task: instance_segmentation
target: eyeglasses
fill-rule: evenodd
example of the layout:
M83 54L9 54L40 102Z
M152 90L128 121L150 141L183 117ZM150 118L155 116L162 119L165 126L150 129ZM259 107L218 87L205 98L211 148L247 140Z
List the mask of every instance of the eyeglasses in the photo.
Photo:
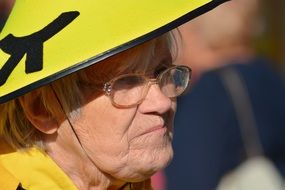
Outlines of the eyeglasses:
M187 89L191 76L191 69L186 66L172 66L163 71L155 78L149 78L143 75L135 74L131 74L121 75L115 78L104 84L103 90L110 99L113 105L120 108L128 108L133 107L139 104L143 101L147 94L151 85L156 84L159 86L162 93L169 98L174 98L180 95Z

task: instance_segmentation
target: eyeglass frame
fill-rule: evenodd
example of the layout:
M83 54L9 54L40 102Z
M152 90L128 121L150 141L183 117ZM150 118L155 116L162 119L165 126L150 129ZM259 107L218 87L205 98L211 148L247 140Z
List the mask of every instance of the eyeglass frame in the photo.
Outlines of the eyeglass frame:
M113 105L116 107L121 108L129 108L134 107L142 103L144 100L149 91L150 87L155 84L159 84L160 81L164 75L164 73L165 73L173 69L180 68L186 69L188 71L189 75L188 74L187 84L184 90L179 94L173 97L169 97L162 92L163 94L169 98L174 98L179 96L185 92L189 85L191 78L192 69L187 66L183 65L174 65L170 67L169 67L160 73L158 75L156 78L150 78L143 74L132 74L134 73L120 75L116 77L105 83L104 82L103 89L102 89L105 93L105 95L109 97L112 104ZM129 77L127 76L136 76L144 78L146 82L146 84L144 84L145 89L141 98L138 102L128 105L121 105L116 103L113 98L112 93L112 87L115 81L116 81L121 78L125 77Z

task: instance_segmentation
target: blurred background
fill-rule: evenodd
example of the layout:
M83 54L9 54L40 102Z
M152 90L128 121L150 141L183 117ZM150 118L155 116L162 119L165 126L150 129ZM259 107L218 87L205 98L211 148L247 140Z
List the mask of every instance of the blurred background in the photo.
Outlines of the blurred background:
M178 106L175 119L173 144L174 150L174 159L160 176L164 173L167 190L179 189L212 190L219 186L219 190L224 189L260 190L277 189L269 185L280 185L282 180L285 176L285 122L284 118L285 108L285 73L284 44L285 30L284 11L285 6L284 1L246 0L232 0L178 28L177 36L178 55L176 60L178 64L185 64L192 68L192 75L190 92L177 99ZM265 158L270 167L261 164L257 167L250 167L237 175L240 168L250 161L261 157ZM262 168L273 168L270 172ZM258 178L264 174L268 175L262 179Z
M263 17L263 28L264 26L263 32L259 39L257 41L257 47L259 51L272 57L279 64L278 67L282 68L283 71L285 71L285 18L285 1L283 0L276 0L272 1L268 0L261 0L261 13Z

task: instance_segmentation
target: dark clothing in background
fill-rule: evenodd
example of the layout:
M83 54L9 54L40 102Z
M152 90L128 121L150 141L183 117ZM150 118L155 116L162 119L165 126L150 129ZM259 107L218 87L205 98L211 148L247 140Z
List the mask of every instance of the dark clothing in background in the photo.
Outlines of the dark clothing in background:
M227 172L234 168L245 159L245 152L233 105L217 71L212 71L205 74L197 81L189 94L178 98L178 108L175 120L174 141L173 140L174 152L174 159L166 171L168 190L214 190L220 179ZM263 148L266 156L272 159L284 177L285 175L285 87L282 78L272 71L267 60L259 58L250 61L253 63L247 64L229 64L230 67L234 67L241 75L245 82L250 98Z

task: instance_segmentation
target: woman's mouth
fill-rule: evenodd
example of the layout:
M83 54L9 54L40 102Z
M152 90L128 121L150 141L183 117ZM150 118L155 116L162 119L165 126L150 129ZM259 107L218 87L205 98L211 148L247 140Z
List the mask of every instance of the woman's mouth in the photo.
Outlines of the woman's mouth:
M156 126L155 126L151 128L150 128L143 132L140 136L152 133L165 133L167 131L167 127L164 125L158 125Z

